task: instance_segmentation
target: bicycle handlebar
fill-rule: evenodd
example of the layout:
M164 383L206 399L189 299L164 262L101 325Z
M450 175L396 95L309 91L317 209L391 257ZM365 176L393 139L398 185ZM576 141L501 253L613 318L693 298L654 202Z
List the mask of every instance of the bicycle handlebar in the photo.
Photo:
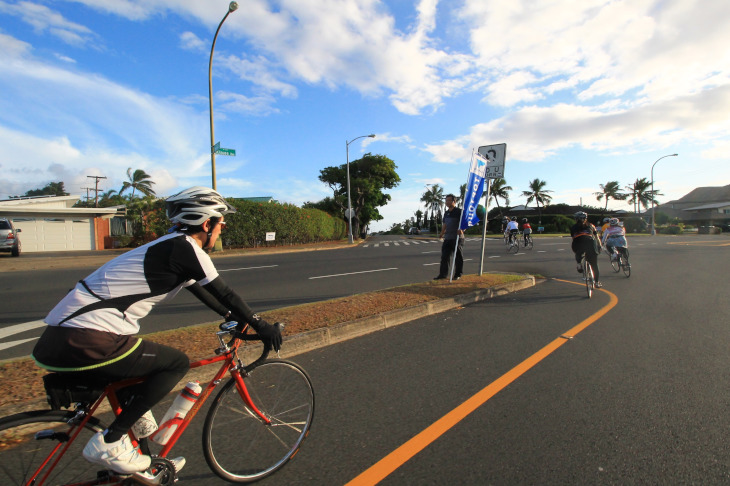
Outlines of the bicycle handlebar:
M251 327L247 324L234 321L227 321L220 324L219 327L222 332L228 333L231 337L231 341L228 342L228 347L236 339L244 341L262 341L263 347L262 354L245 368L251 369L266 360L273 348L270 343L264 343L261 338L261 337L256 334L249 334L248 331ZM281 333L285 326L283 323L277 322L273 324Z

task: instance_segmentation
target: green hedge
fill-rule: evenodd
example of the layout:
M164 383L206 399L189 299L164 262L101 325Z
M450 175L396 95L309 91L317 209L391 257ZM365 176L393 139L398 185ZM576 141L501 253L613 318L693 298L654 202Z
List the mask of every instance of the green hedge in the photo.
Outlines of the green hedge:
M289 204L260 203L230 199L227 201L237 209L236 213L226 215L227 228L222 236L225 247L235 247L277 246L309 243L342 239L346 234L346 225L344 221L320 210L314 209L305 209ZM276 239L272 242L266 242L266 232L276 232Z

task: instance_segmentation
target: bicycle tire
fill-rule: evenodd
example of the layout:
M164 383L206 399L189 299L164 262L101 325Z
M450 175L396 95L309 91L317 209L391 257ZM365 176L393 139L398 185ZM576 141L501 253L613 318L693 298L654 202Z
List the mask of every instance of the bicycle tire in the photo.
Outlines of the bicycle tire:
M533 240L530 236L529 238L528 236L527 243L525 246L526 249L531 250L534 248Z
M584 259L582 263L583 267L583 274L584 274L586 290L588 298L591 298L594 286L594 277L593 270L590 264Z
M517 254L519 251L519 241L513 241L508 247L508 253L513 253Z
M627 257L621 256L621 266L624 274L627 278L630 277L631 273L631 267Z
M617 257L615 260L611 259L611 255L609 253L609 257L611 265L611 266L614 272L617 273L620 271L621 267L620 260L619 262L620 255L617 255Z
M310 431L314 413L314 393L310 378L302 368L291 362L279 359L266 361L248 373L244 381L253 402L272 421L272 425L265 425L244 403L238 392L233 377L228 381L216 396L206 417L203 432L203 450L206 461L211 469L220 477L230 482L241 483L254 482L272 474L286 464L296 453Z
M16 414L0 419L0 454L3 464L0 468L0 482L3 486L27 484L43 462L47 460L53 449L67 438L72 427L66 422L75 416L75 411L49 410L37 410ZM95 417L91 417L69 448L53 469L44 484L58 485L71 484L91 484L96 477L100 467L84 460L81 451L93 434L105 428ZM43 470L34 484L38 485L47 470ZM38 433L49 431L49 436L45 438L38 438Z

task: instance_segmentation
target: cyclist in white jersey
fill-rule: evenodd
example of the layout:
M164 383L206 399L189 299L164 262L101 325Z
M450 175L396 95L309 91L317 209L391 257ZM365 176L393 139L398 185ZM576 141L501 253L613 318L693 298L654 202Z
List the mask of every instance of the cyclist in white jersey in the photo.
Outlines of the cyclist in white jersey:
M149 467L151 459L134 448L126 433L154 405L164 397L186 373L189 367L189 360L182 351L135 337L140 329L139 320L146 316L159 302L173 298L182 288L186 288L218 314L250 325L267 344L278 350L281 344L280 330L259 317L220 277L207 253L212 248L225 225L224 215L235 211L220 194L212 189L196 186L166 199L166 214L175 225L169 234L117 257L80 281L45 318L47 326L31 355L38 365L48 370L68 374L101 386L128 378L145 377L142 383L121 390L122 412L105 431L97 433L84 448L83 455L88 460L124 474L141 471Z

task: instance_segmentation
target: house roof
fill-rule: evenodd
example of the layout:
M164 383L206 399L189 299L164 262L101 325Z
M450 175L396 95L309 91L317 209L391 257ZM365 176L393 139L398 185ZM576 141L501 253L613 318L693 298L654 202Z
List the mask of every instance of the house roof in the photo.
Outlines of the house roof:
M723 202L710 204L693 207L682 209L685 211L701 210L708 209L717 209L725 207L730 207L730 201L725 201Z
M102 208L86 208L82 207L76 208L72 207L80 198L80 196L73 196L47 196L24 198L19 198L0 201L0 213L5 214L52 214L57 215L64 214L81 216L82 215L102 217L111 217L117 214L119 211L118 207Z
M669 203L689 203L696 202L702 204L718 202L730 201L730 183L729 185L718 187L702 187L694 189L684 196L677 200L670 201Z

